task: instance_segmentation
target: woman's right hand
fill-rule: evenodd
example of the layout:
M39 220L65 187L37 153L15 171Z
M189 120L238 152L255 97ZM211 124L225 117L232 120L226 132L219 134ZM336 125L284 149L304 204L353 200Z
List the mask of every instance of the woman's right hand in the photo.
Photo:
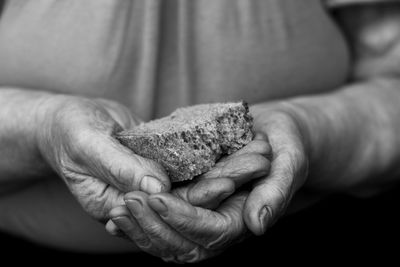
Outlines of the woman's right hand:
M153 161L140 157L122 145L114 138L113 134L123 129L131 128L138 123L127 108L113 101L101 99L89 99L71 96L60 95L45 97L37 111L36 138L39 150L44 159L63 179L72 193L82 206L91 216L100 221L105 221L108 217L109 211L114 207L124 204L123 197L124 193L131 191L138 190L149 193L167 192L170 188L170 184L168 176L160 165Z

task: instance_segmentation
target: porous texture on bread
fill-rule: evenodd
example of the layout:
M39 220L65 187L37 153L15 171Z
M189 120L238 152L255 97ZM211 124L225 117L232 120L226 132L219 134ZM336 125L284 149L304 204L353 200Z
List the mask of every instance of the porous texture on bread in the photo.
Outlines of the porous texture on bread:
M252 116L248 113L249 109L245 102L238 102L236 103L224 103L202 104L178 109L168 116L141 124L132 129L118 133L116 137L122 144L128 147L136 154L154 160L162 165L168 173L172 182L188 180L194 177L210 170L221 156L231 154L244 146L251 141L253 137L252 129Z

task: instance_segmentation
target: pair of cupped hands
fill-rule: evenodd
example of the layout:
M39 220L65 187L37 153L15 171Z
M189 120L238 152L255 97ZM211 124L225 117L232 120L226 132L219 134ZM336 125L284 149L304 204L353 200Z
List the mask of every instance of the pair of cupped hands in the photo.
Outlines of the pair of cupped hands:
M268 104L263 104L249 107L254 119L255 139L235 153L220 159L213 169L190 182L172 186L166 173L158 163L134 154L131 150L123 146L112 136L119 131L135 127L140 121L125 107L113 101L101 99L91 99L69 96L50 97L43 102L39 118L47 118L39 122L43 127L38 139L39 149L43 157L63 179L72 193L86 211L93 217L106 224L106 229L109 233L129 239L144 251L168 261L185 262L195 262L214 256L233 244L252 234L261 235L284 213L293 195L305 182L308 166L307 155L301 129L292 115Z

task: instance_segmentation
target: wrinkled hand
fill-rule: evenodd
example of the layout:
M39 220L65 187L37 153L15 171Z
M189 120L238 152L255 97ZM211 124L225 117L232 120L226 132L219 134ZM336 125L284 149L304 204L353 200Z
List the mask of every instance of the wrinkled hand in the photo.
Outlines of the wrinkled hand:
M251 107L250 110L254 117L254 130L267 136L273 152L271 164L271 170L268 175L258 180L254 185L244 205L243 216L244 221L247 226L254 234L259 235L263 234L267 228L273 225L279 217L283 215L296 191L305 183L308 173L308 138L302 128L302 123L295 115L290 107L261 104L260 105Z
M137 119L133 118L128 109L112 101L101 99L93 100L70 96L51 96L44 100L39 110L38 115L37 143L42 156L48 163L64 180L72 193L87 212L95 218L102 221L107 220L110 209L124 203L123 194L130 191L139 190L149 193L168 191L170 187L169 179L161 167L154 162L136 155L113 138L114 133L125 128L129 128L138 123Z
M142 192L132 192L125 195L126 206L122 206L112 210L110 216L112 220L105 226L110 233L117 234L119 229L140 248L149 253L162 258L167 261L186 262L195 262L208 258L217 254L233 243L243 239L247 232L243 219L243 208L247 195L245 191L233 194L238 187L245 183L267 175L270 165L267 159L271 152L270 147L262 136L257 136L252 142L237 152L223 159L210 171L189 184L173 190L172 194L167 193L148 195Z

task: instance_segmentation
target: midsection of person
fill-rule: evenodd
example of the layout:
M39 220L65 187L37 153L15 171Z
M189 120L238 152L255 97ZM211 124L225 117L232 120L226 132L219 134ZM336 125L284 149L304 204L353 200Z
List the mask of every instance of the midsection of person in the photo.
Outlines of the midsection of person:
M303 1L291 0L168 0L149 0L117 1L113 0L63 1L46 0L38 1L17 1L6 1L0 22L0 86L9 86L114 99L126 105L135 113L146 120L167 114L177 107L203 102L226 101L244 99L252 103L297 95L324 92L335 89L345 81L348 70L348 53L344 39L318 0Z

